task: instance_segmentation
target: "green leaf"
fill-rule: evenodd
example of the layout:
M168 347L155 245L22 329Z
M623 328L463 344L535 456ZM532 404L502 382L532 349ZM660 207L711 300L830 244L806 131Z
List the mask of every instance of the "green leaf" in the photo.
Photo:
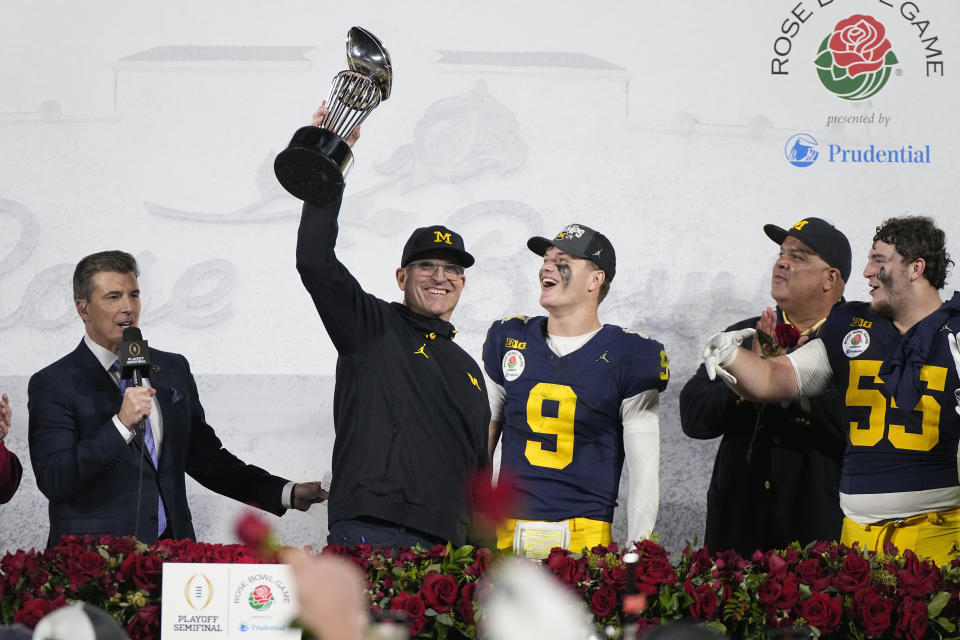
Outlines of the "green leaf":
M930 618L936 618L949 601L950 595L948 592L940 591L933 597L927 606L928 616Z
M898 64L899 60L892 49L886 53L884 60L884 65L891 65Z
M934 621L943 628L948 631L952 633L956 631L956 625L947 619L943 617L937 617Z
M444 613L437 615L436 620L437 623L442 625L449 626L453 626L453 621L448 613Z
M831 74L834 80L839 80L849 76L845 68L834 65L831 70Z
M830 69L833 64L833 57L832 53L828 50L819 53L814 62L816 67L823 69Z
M808 597L812 595L811 589L809 585L801 583L798 588L800 592L803 596Z
M425 616L428 617L434 617L438 616L438 612L435 609L431 608L426 608L425 612Z

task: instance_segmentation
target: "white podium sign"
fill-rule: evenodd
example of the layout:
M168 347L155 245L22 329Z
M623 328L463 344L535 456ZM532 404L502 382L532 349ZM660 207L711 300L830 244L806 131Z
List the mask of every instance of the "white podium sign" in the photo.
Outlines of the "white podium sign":
M259 640L301 640L301 630L290 628L290 623L299 613L294 591L293 577L288 565L274 564L163 563L161 637L165 640L182 639L237 640L243 638L255 638Z

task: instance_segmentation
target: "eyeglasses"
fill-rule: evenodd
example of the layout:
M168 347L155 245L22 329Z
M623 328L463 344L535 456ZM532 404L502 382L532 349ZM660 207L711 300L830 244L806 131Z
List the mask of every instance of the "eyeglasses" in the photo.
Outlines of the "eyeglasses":
M442 264L431 261L417 261L408 265L414 268L418 275L425 276L432 276L442 269L445 276L448 280L455 280L464 274L464 267L460 265L451 263Z

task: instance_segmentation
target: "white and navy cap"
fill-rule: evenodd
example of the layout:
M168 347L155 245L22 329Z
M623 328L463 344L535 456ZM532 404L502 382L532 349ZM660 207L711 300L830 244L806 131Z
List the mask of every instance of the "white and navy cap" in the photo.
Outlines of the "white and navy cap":
M563 228L552 240L542 237L532 237L527 242L528 249L541 256L552 246L572 256L591 260L605 273L607 282L611 282L615 274L616 268L616 258L614 248L606 236L582 224L570 224Z

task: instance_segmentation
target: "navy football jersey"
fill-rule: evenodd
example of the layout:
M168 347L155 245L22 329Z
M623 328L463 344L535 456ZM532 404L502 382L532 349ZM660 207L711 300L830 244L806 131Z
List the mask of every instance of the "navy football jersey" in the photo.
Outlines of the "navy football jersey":
M960 482L958 478L958 438L960 434L960 417L957 410L958 368L950 349L950 334L960 331L960 313L948 303L902 335L890 320L872 311L868 303L850 302L833 309L820 334L845 405L845 426L848 430L848 446L844 459L840 487L846 513L851 509L864 520L893 517L960 506ZM906 494L883 497L875 494Z
M546 317L515 317L496 322L489 330L483 348L483 364L489 377L504 388L501 468L517 482L523 503L512 517L533 520L560 520L578 516L612 522L624 456L620 409L623 400L648 390L663 391L669 379L667 356L660 342L613 325L606 325L583 346L560 358L546 345Z

